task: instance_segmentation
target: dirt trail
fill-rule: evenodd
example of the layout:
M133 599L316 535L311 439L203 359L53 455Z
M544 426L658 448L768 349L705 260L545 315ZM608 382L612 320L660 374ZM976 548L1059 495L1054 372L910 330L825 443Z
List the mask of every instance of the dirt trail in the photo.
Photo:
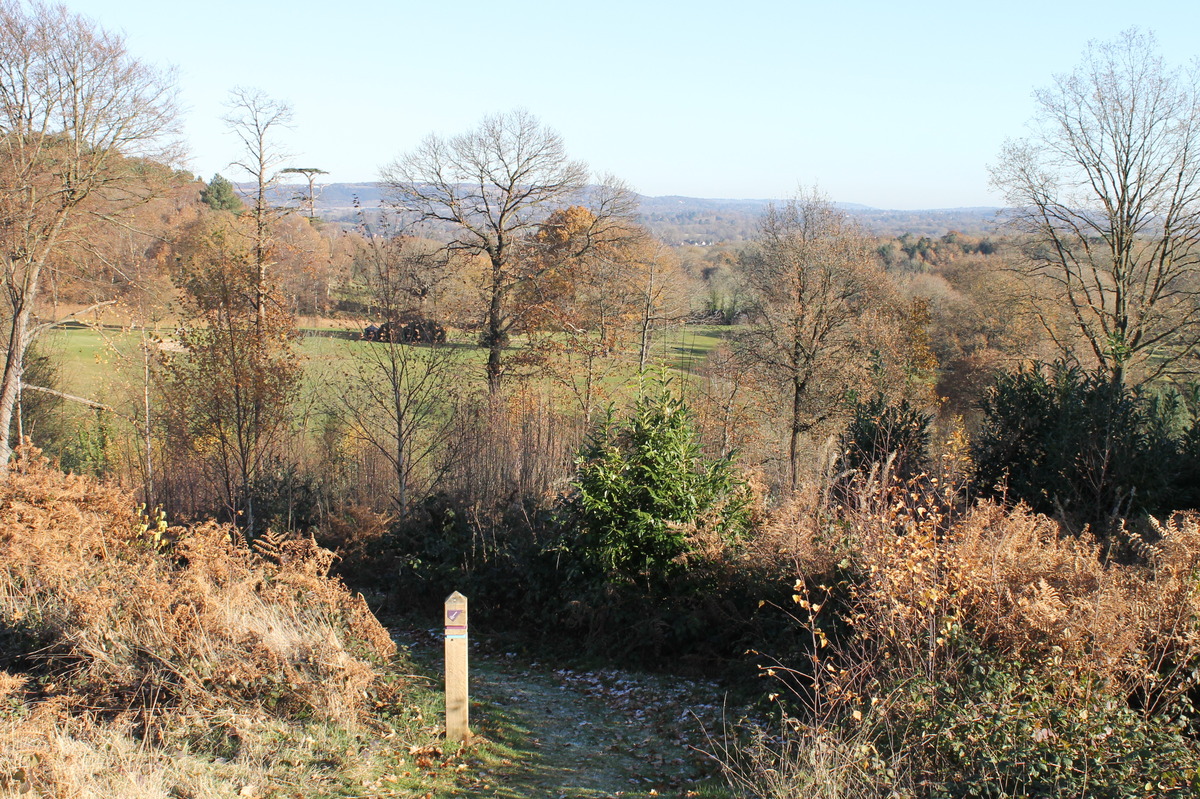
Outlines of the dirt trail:
M512 749L512 757L472 771L472 783L462 795L511 799L599 799L603 797L698 797L715 795L701 786L713 774L713 763L703 752L708 746L704 730L720 729L723 710L720 689L713 683L608 670L588 671L556 669L501 653L489 654L485 645L471 647L472 729L485 739Z

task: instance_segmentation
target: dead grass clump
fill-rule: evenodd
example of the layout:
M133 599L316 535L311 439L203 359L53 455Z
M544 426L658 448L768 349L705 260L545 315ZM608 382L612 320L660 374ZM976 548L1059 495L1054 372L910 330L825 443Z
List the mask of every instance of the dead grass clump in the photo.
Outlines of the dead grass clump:
M52 796L62 799L164 799L168 797L236 796L240 787L253 782L247 778L239 780L239 786L211 774L201 760L178 752L169 757L140 743L128 730L109 724L99 724L90 713L69 717L56 708L53 712L42 711L20 724L0 724L0 795Z
M232 541L230 529L215 524L167 531L175 547L165 552L133 510L132 497L87 478L64 475L36 463L0 482L0 634L9 639L1 666L37 677L41 694L61 696L69 706L110 712L185 709L190 713L229 707L253 708L270 714L310 716L350 722L362 716L377 678L376 663L390 656L395 646L362 601L326 575L333 556L306 540L285 543L276 562L266 561Z
M760 728L753 730L735 745L725 741L713 741L713 755L721 764L724 776L735 796L744 799L896 799L911 796L911 779L901 758L881 756L871 736L861 729L848 731L802 721L785 715L779 732L770 734Z
M27 678L19 675L13 675L5 671L0 671L0 703L7 701L11 697L17 696L19 692L27 682Z

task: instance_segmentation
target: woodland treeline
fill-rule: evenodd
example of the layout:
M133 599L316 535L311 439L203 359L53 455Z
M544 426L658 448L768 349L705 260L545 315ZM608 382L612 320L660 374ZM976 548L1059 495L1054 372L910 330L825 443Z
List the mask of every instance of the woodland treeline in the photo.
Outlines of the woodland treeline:
M22 168L71 201L22 206L12 193L9 230L44 239L40 277L31 264L8 260L10 321L27 314L28 355L9 441L25 436L66 468L117 480L174 520L216 518L237 523L246 536L312 534L345 554L415 525L436 538L447 514L474 536L496 537L516 508L528 519L572 501L579 459L649 392L670 391L686 408L699 462L726 462L752 491L756 514L768 514L838 474L895 458L906 475L945 459L959 461L972 495L1001 494L1057 516L1074 529L1194 504L1193 350L1192 262L1177 255L1164 297L1137 307L1111 278L1077 286L1052 249L1074 247L1039 234L1036 218L1015 218L1003 234L876 237L814 191L768 207L751 241L668 247L640 224L636 196L616 178L592 176L551 129L525 110L493 115L457 138L431 138L382 168L386 209L350 225L325 223L315 213L310 184L281 206L279 183L297 171L282 156L291 109L255 89L232 90L226 124L245 149L235 166L240 188L219 174L204 182L158 158L134 157L113 146L91 192L77 198L70 173L57 171L62 140L47 134ZM75 397L63 390L71 363L53 355L53 329L63 324L92 326L108 345L106 378L95 396ZM1154 347L1126 351L1113 343L1131 319L1146 325ZM304 336L337 342L332 356L305 357ZM1129 257L1153 265L1155 240L1144 235ZM394 335L363 341L365 327L387 323ZM1172 229L1166 250L1185 238Z
M1051 353L1011 266L1015 239L947 236L876 239L855 230L818 197L782 205L764 224L764 236L788 236L796 222L781 213L827 214L822 224L843 225L858 251L826 273L828 296L770 297L780 279L765 247L788 245L765 237L752 243L670 248L654 240L629 216L614 237L580 254L557 252L595 220L585 205L551 209L522 243L540 260L514 279L499 391L489 392L481 342L487 334L481 291L488 277L485 258L376 223L356 230L325 224L296 208L267 208L262 297L258 296L256 212L218 176L207 183L164 167L140 164L156 196L123 213L121 227L100 220L78 230L50 263L38 318L93 325L111 344L111 384L87 399L112 409L98 410L36 389L65 390L72 364L55 357L54 332L35 345L20 406L23 432L68 468L119 479L174 518L243 517L256 492L263 507L250 534L290 518L302 530L351 506L401 516L432 494L453 493L445 477L495 449L473 426L498 413L497 424L519 428L529 413L547 438L524 450L522 474L495 474L469 491L469 507L540 495L566 485L573 455L610 403L624 404L636 391L636 373L663 361L675 372L678 347L696 348L672 380L691 407L706 453L716 458L736 453L740 468L754 474L768 498L786 497L795 480L818 475L828 443L842 432L857 406L878 396L927 411L943 431L967 430L989 385L1001 371ZM431 320L448 330L447 342L361 342L363 328L391 320ZM797 335L796 312L827 328L807 364L775 364L787 352L781 337ZM348 340L335 363L304 363L302 336ZM290 507L277 507L280 495L279 481L297 498ZM412 405L410 420L396 419L396 400ZM240 390L249 390L248 411L235 406ZM713 349L692 340L711 335L721 342ZM802 432L793 457L789 428ZM796 404L793 377L804 381ZM397 447L413 449L397 463Z
M432 136L380 167L385 210L350 226L319 220L312 193L321 168L296 166L283 156L292 113L287 104L249 87L231 90L225 123L242 152L232 167L241 190L220 174L204 181L175 168L175 99L168 78L124 51L122 42L61 8L13 5L4 92L4 211L7 354L0 404L6 450L25 437L65 467L118 481L174 520L215 518L236 523L247 537L310 533L344 553L348 565L367 540L399 541L410 527L435 541L450 517L471 543L510 535L513 518L536 519L579 501L580 469L611 448L631 447L626 416L663 391L681 404L695 452L676 466L695 477L710 462L747 490L757 518L766 518L805 491L890 461L905 476L953 459L971 496L1002 496L1056 516L1073 532L1089 525L1106 535L1130 515L1178 510L1195 503L1196 232L1185 131L1164 125L1157 158L1119 172L1071 161L1059 139L1012 144L993 169L1013 208L1004 235L874 236L815 191L769 206L750 241L672 248L640 224L636 196L618 177L593 175L554 131L526 110L491 115L459 136ZM56 327L89 324L107 343L107 371L94 397L64 391L69 364L51 346ZM1065 104L1085 102L1077 86L1046 95L1043 113L1073 133ZM300 174L310 180L288 206L277 204L282 180ZM329 337L321 357L309 356L302 337ZM1097 171L1090 183L1068 182L1071 168ZM91 82L57 80L63 69L88 72ZM372 323L391 333L361 341ZM1120 138L1115 153L1141 152ZM1057 169L1062 195L1049 193Z
M256 213L220 177L204 182L161 166L146 168L156 196L124 212L123 227L96 221L67 242L49 268L40 318L105 323L99 330L112 343L111 384L89 399L113 410L88 408L35 389L22 393L22 426L29 438L66 467L120 479L173 518L243 515L256 490L265 505L251 533L291 517L293 527L317 525L341 508L401 516L431 494L450 494L448 475L495 449L487 437L458 425L483 424L493 413L502 428L530 414L547 438L523 450L519 472L492 475L468 492L467 507L505 502L561 489L570 477L572 457L610 402L625 403L636 390L637 371L662 361L679 367L677 348L710 333L721 342L688 358L674 386L686 396L708 455L735 455L770 504L830 466L835 444L860 406L903 403L929 417L935 438L971 437L982 422L983 400L1002 375L1064 356L1046 326L1069 324L1069 308L1041 304L1016 266L1022 256L1018 235L870 238L818 197L780 204L764 221L757 241L707 247L666 247L637 227L636 217L621 220L620 239L513 278L511 325L506 332L501 390L488 393L480 341L486 335L480 287L487 281L481 256L454 251L445 240L410 235L377 224L352 231L307 217L299 208L268 208L264 296L257 300ZM301 335L360 339L365 327L382 321L430 319L450 332L446 344L401 341L346 345L339 363L302 363ZM823 272L788 260L805 214L852 250ZM552 235L568 240L593 219L584 206L557 207L531 230L529 245L546 261L559 261ZM36 345L26 383L61 391L70 365L52 357L53 333ZM221 384L240 376L253 388L248 412L223 403ZM786 280L825 281L779 297ZM412 416L397 421L396 400L412 405ZM1085 357L1066 362L1085 373L1095 365ZM225 340L196 339L228 325ZM240 412L262 430L240 429ZM270 340L251 348L262 329Z

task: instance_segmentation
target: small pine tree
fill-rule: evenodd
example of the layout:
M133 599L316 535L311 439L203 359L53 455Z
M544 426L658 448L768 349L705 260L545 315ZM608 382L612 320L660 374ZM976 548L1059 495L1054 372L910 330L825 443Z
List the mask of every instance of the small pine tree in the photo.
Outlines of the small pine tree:
M231 182L219 174L215 174L211 180L200 193L200 199L207 205L215 210L222 210L237 213L243 210L244 206L242 201L237 195Z
M573 509L583 534L587 557L597 561L606 572L653 584L671 575L679 557L689 550L688 531L702 525L728 537L743 533L749 525L749 489L737 475L729 458L710 460L703 456L687 404L663 381L653 390L642 393L628 418L618 422L611 409L579 458Z

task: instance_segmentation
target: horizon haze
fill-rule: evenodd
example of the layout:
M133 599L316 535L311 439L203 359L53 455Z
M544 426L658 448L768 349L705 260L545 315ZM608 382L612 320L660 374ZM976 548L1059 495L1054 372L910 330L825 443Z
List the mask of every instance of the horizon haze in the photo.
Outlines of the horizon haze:
M940 1L903 6L872 0L846 6L754 0L731 7L711 0L646 4L617 0L600 11L533 0L499 5L472 0L452 5L399 3L371 0L337 8L310 0L161 5L145 0L67 0L66 6L125 36L131 53L149 62L177 66L190 170L207 180L216 172L241 181L230 167L239 144L220 122L230 88L254 87L294 107L295 125L278 137L297 165L324 168L333 182L377 180L379 169L432 133L450 135L471 130L484 115L525 107L562 135L571 156L624 180L643 195L737 198L789 197L801 187L815 187L837 200L897 210L1002 205L987 173L1006 139L1020 137L1034 109L1032 93L1078 63L1089 40L1110 40L1133 25L1156 33L1165 61L1182 66L1198 52L1191 33L1200 21L1200 7L1154 0L1135 6L1107 0L1051 4L1020 0L999 7Z

